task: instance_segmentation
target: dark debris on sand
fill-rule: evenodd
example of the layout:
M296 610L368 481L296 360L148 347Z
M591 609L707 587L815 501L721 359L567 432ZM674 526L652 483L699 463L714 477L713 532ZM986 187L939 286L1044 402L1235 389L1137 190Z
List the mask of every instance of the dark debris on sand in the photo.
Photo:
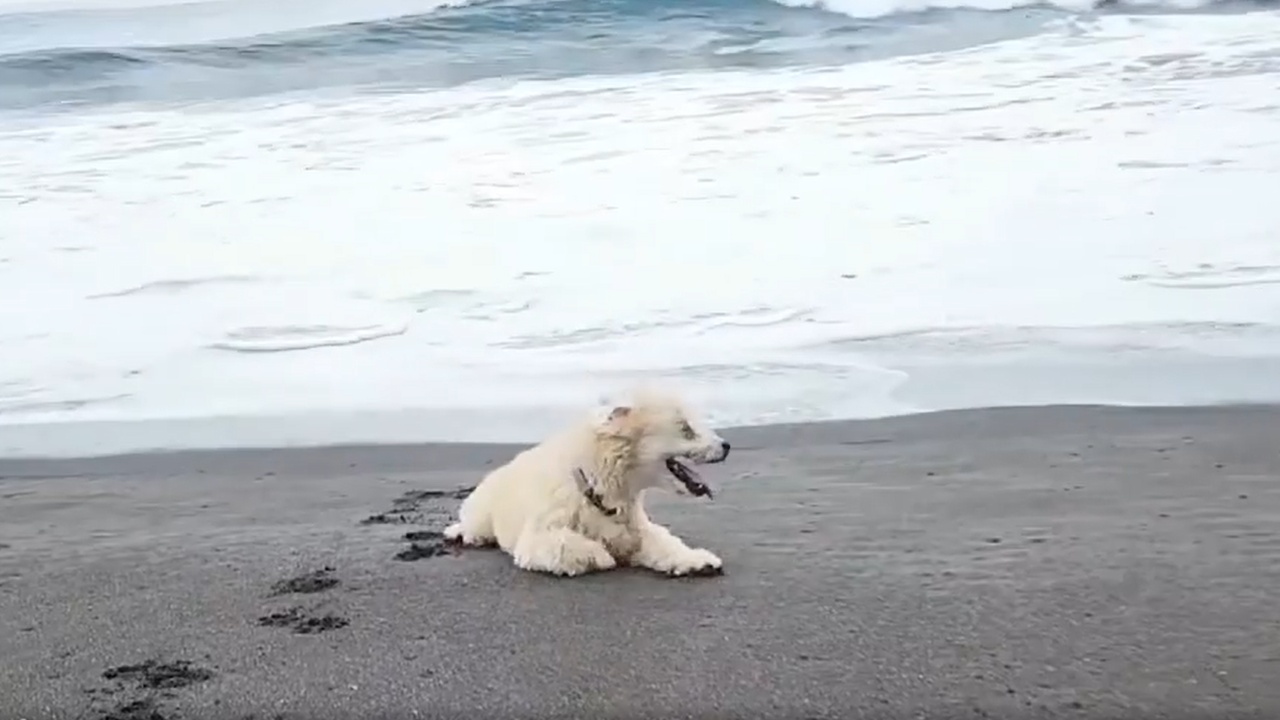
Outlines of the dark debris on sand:
M100 720L169 720L173 716L162 714L153 699L147 698L122 703L114 708L108 710L99 716Z
M162 662L154 659L135 664L114 667L102 672L102 678L116 682L114 687L101 690L98 694L115 700L113 705L97 714L98 720L173 720L177 716L171 712L162 712L157 696L171 697L174 691L211 679L216 675L213 671L184 660Z
M413 516L397 513L386 512L375 514L367 517L360 521L361 525L411 523L418 521Z
M433 530L420 530L406 533L403 538L410 542L409 546L394 555L394 559L402 561L413 561L457 554L460 546L444 537L443 533Z
M403 539L412 542L416 542L423 541L428 542L437 541L444 542L444 538L441 532L433 530L419 530L417 531L411 531L404 534Z
M131 683L139 687L149 689L176 689L212 679L214 675L213 671L195 665L185 660L163 663L152 659L135 665L123 665L106 670L102 676L106 679Z
M295 606L282 611L269 614L258 619L258 625L266 627L274 627L289 628L296 634L317 634L346 627L349 623L349 619L330 614L315 616L307 614L301 607Z
M393 505L409 504L416 505L428 500L441 499L464 500L474 491L474 487L467 487L451 490L420 490L410 491L393 502Z
M412 490L393 501L391 509L364 519L360 524L430 524L428 518L447 523L455 507L454 501L464 500L474 491L473 487L450 490ZM456 544L445 539L442 533L436 530L415 530L404 534L403 539L409 542L409 546L396 553L393 558L400 561L414 561L457 554L459 548Z
M453 490L411 490L393 501L391 509L365 518L359 523L363 525L382 524L411 524L422 523L427 514L441 514L446 509L442 507L429 507L441 501L461 500L470 495L474 488L460 488Z
M305 594L322 592L333 588L340 584L339 579L332 576L336 569L331 566L326 566L320 569L292 578L276 582L272 587L270 596L278 596L288 594Z

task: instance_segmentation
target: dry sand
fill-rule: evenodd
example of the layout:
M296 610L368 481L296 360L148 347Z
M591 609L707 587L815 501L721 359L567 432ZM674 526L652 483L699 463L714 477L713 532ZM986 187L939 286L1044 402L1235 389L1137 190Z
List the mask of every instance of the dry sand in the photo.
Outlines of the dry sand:
M498 551L442 549L435 538L464 488L513 447L460 445L152 454L97 459L0 461L0 708L5 718L101 718L722 717L1280 718L1280 408L1123 409L1065 407L962 411L887 420L726 430L736 449L727 465L707 471L718 492L714 501L656 497L654 516L726 559L722 577L676 580L633 569L562 581L518 571Z

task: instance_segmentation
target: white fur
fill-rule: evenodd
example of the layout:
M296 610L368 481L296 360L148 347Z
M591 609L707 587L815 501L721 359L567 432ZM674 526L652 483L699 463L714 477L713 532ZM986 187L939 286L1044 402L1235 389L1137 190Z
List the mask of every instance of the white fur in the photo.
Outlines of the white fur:
M569 577L626 564L635 565L674 575L715 572L722 568L722 560L706 549L692 549L665 527L650 520L642 504L645 491L662 486L688 495L685 486L673 478L663 462L672 455L695 463L720 462L728 455L729 445L673 396L643 390L629 403L610 404L541 443L519 453L506 464L491 471L461 505L458 521L445 530L446 538L469 546L497 545L511 555L517 567ZM580 469L607 508L617 509L616 515L608 516L589 501L574 473Z

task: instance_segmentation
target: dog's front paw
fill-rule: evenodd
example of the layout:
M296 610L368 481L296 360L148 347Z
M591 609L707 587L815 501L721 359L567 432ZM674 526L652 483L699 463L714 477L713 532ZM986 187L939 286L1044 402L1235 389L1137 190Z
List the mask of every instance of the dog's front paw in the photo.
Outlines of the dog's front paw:
M578 577L594 572L608 571L617 567L617 561L602 547L583 554L561 553L551 557L542 557L517 554L513 557L515 564L523 569L546 573L561 577Z
M618 564L615 558L605 550L594 555L591 562L591 568L595 571L607 571L616 568Z
M689 576L715 576L723 573L723 564L721 559L713 553L705 549L693 549L676 557L667 570L667 574L678 577Z
M601 572L611 570L617 567L617 561L606 552L601 552L588 559L584 558L553 564L549 564L546 570L552 574L565 577L575 577L594 572Z

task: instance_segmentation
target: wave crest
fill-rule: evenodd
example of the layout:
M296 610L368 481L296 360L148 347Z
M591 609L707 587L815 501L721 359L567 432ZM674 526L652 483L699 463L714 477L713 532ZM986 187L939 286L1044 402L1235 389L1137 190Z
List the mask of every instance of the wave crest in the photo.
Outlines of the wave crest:
M935 10L972 10L993 12L1015 10L1020 8L1049 7L1072 12L1086 12L1103 9L1188 11L1237 4L1234 0L1050 0L1046 2L1042 0L773 0L784 7L820 9L858 19L880 18L898 14L917 13Z
M134 30L142 21L126 23L128 31L95 32L91 37L46 26L39 47L24 39L25 50L0 56L0 88L20 88L25 92L7 92L1 106L18 107L58 103L207 99L331 87L385 86L438 87L497 77L553 77L748 67L753 68L840 64L906 53L937 52L1042 32L1045 23L1067 11L1162 12L1275 4L1266 0L1089 0L773 0L412 0L431 11L203 42L169 43L139 40ZM0 14L0 41L26 27L22 16ZM285 26L277 19L241 23L240 29ZM77 38L92 46L48 47L51 40L73 41ZM350 16L323 11L311 23ZM76 20L80 28L93 23L91 13ZM390 2L407 3L411 0L379 0L384 12Z

